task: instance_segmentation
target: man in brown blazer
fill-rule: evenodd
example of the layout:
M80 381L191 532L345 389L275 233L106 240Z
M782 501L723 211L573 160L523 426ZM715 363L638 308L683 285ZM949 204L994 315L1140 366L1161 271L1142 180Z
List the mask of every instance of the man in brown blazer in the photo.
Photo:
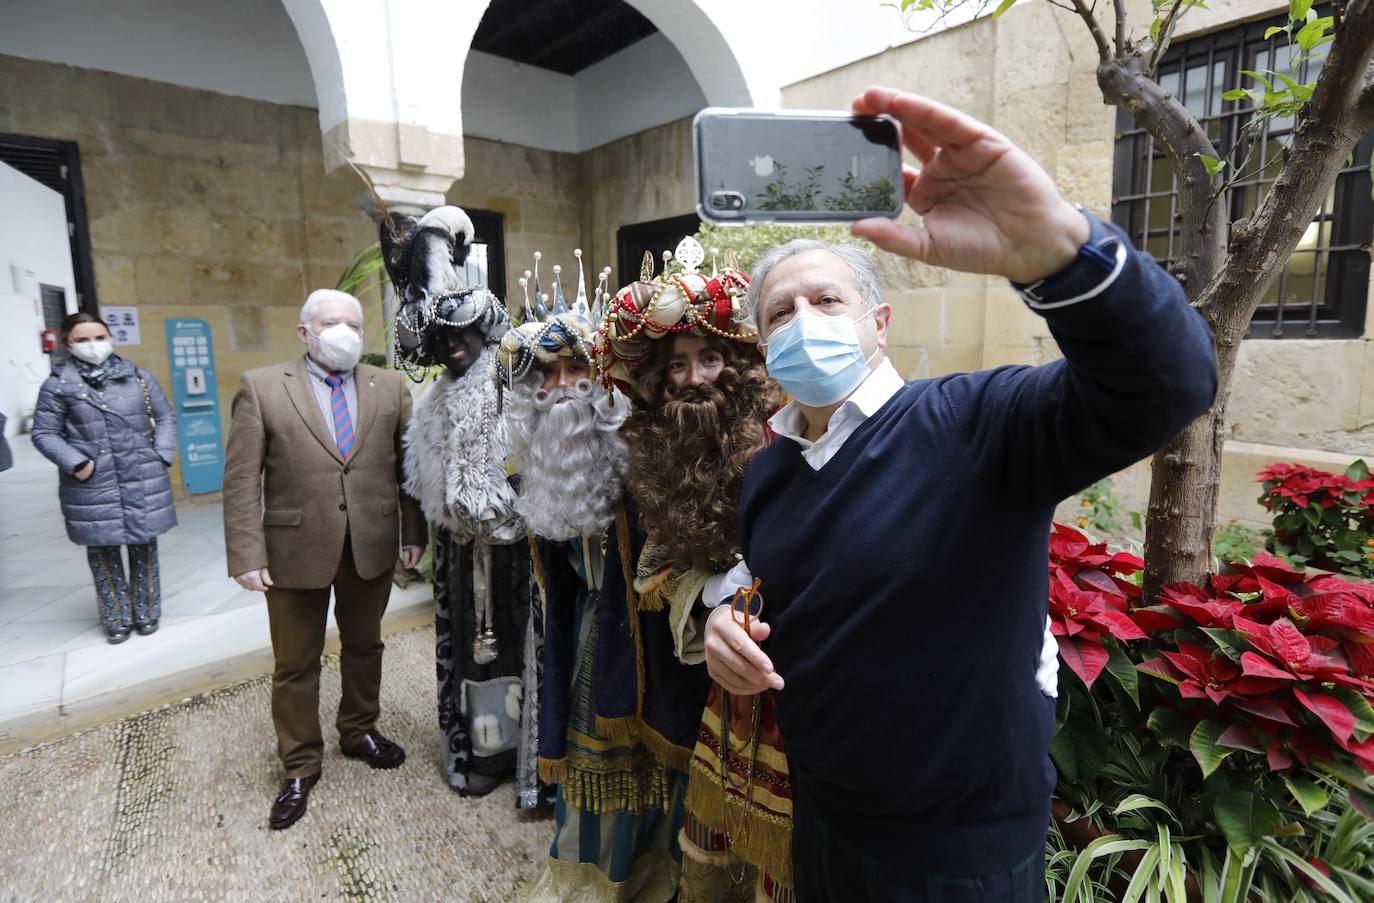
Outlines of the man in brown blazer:
M268 820L273 829L287 828L305 813L310 791L321 775L323 744L319 715L319 677L331 588L341 643L342 697L336 721L342 752L377 768L397 768L405 759L404 751L377 731L383 647L379 625L388 601L399 550L403 567L418 565L427 530L419 505L401 492L402 439L411 413L411 398L400 373L359 364L364 317L358 300L340 291L318 290L306 300L297 330L308 352L298 360L245 372L233 403L224 481L224 520L229 574L246 589L266 593L275 664L270 704L286 778Z

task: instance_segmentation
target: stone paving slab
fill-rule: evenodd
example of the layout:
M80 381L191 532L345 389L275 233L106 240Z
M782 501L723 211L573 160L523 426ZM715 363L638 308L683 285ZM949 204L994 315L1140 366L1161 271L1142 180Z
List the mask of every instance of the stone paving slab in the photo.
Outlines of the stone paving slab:
M550 819L515 812L513 783L480 800L459 798L444 779L438 744L432 626L390 637L384 659L381 730L408 750L408 761L396 771L375 771L338 753L331 714L340 699L337 656L327 657L322 678L322 716L327 744L324 771L305 818L286 832L268 831L265 818L281 777L268 708L269 679L258 678L0 758L0 862L0 901L254 901L341 900L394 901L446 900L494 902L519 899L520 889L541 871L554 825Z

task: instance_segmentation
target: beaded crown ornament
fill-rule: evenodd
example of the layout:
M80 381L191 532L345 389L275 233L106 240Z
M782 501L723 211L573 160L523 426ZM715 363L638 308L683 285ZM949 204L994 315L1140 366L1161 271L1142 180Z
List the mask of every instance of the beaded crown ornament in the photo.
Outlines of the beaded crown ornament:
M552 296L542 290L539 275L542 252L535 251L533 271L527 270L518 281L524 295L520 324L506 331L501 340L497 358L497 377L506 388L528 374L538 361L548 363L561 356L579 358L591 363L595 326L602 313L603 301L609 299L608 287L611 269L608 265L597 274L597 284L589 302L582 250L574 249L578 267L578 283L574 301L569 306L561 282L561 265L553 266Z
M592 349L599 379L608 390L613 386L632 392L635 373L649 351L653 340L682 333L703 337L714 336L732 341L756 344L758 332L743 325L742 301L748 286L748 276L730 263L723 267L717 265L718 250L712 249L711 275L699 272L706 253L696 238L686 236L672 253L664 252L664 270L656 276L653 255L646 251L639 279L623 288L610 298Z

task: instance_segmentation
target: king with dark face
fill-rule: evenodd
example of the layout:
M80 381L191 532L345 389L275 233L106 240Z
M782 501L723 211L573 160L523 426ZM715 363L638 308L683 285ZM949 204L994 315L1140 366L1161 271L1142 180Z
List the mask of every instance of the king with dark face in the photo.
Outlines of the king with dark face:
M473 234L470 219L457 207L440 207L421 218L391 217L381 225L382 250L390 277L402 299L396 322L398 362L413 373L425 373L435 365L444 369L419 399L405 439L405 490L418 501L435 528L434 557L440 716L445 764L451 785L466 795L485 795L515 770L522 745L532 761L532 719L524 717L522 701L529 602L529 555L524 526L515 510L516 492L506 470L509 447L493 380L496 346L510 322L504 304L480 284L472 284L466 263ZM517 792L519 805L537 805L538 783L531 768Z

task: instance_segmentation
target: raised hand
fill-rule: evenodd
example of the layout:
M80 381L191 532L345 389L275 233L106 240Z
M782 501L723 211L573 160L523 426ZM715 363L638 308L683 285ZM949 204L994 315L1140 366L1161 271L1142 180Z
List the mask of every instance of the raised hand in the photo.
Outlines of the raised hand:
M860 115L889 114L902 123L903 143L921 163L919 170L904 166L906 202L922 219L921 226L909 226L883 217L855 222L852 233L892 252L938 266L969 272L1001 275L1028 284L1067 267L1090 234L1087 219L1061 197L1051 178L1033 159L992 128L952 108L918 95L874 86L854 101L853 110Z

